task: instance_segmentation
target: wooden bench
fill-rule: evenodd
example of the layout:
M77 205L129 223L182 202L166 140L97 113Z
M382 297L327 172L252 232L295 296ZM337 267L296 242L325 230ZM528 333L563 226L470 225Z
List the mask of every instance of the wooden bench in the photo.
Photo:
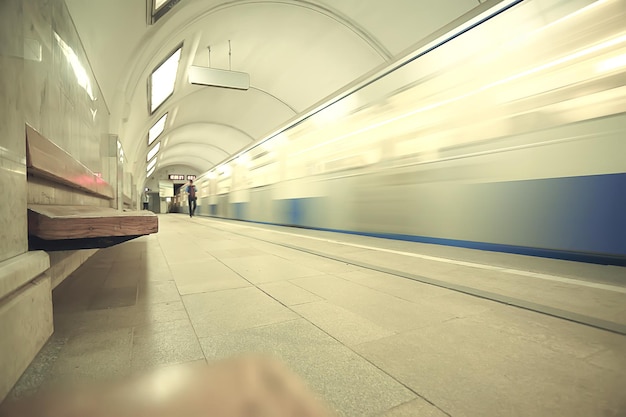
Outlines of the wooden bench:
M60 250L98 248L103 248L141 236L158 232L158 218L154 213L146 211L123 211L108 207L84 205L28 204L29 249ZM115 189L109 184L55 144L27 125L26 129L27 159L27 172L29 177L36 177L72 189L76 192L91 195L107 201L111 204L115 198Z

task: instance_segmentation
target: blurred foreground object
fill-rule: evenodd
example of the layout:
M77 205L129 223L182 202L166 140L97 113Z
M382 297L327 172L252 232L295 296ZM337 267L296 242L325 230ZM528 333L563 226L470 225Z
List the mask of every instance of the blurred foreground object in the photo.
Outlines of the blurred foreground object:
M314 395L299 378L274 359L258 356L246 356L209 364L172 366L156 370L148 374L113 383L95 383L87 387L73 388L56 388L29 398L5 402L0 410L0 417L33 417L37 416L56 417L193 417L200 416L223 417L254 417L258 416L277 417L329 417L333 415Z

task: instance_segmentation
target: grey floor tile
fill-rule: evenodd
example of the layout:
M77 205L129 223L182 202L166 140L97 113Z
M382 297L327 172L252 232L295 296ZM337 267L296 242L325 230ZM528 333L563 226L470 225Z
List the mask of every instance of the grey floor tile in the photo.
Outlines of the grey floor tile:
M142 259L145 259L147 265L157 262L165 261L165 255L161 247L158 242L154 242L151 246L147 247L146 251L143 255Z
M79 269L84 268L94 269L101 268L110 268L116 260L115 254L104 255L103 249L100 249L83 264ZM73 274L77 272L75 271Z
M94 309L79 313L73 312L69 313L57 312L54 313L54 333L66 336L72 336L85 333L106 331L130 327L134 325L135 307L125 307L102 309Z
M277 282L265 284L260 284L259 288L268 293L268 294L282 303L289 306L322 300L320 297L291 283L288 281L280 281L282 282Z
M239 275L216 259L207 261L176 265L172 267L172 271L176 284L181 295L211 291L244 287L252 285Z
M132 328L127 328L106 331L83 333L69 337L61 349L49 375L54 380L61 380L73 377L98 379L128 375L130 367L130 360L132 337Z
M133 306L84 311L80 313L54 313L54 320L55 333L69 336L82 333L106 331L124 328L184 319L188 317L181 300L169 302L133 305Z
M234 259L223 259L224 263L249 281L256 284L272 282L308 276L319 275L323 273L314 269L299 265L295 263L274 255L267 255L265 256L256 256Z
M164 323L179 320L188 320L188 315L181 300L177 300L162 303L138 304L134 310L134 316L132 320L133 325L138 326L147 325L155 323Z
M207 252L198 248L196 244L191 242L172 242L167 246L163 246L163 250L165 257L165 259L170 266L189 263L212 259L214 258Z
M420 311L425 311L434 316L439 315L443 321L456 318L468 317L481 314L502 305L499 303L462 293L452 291L448 291L447 295L443 295L436 297L432 297L421 300L414 300L413 303L417 305Z
M61 350L67 341L66 337L61 336L54 334L48 341L36 356L17 382L10 393L7 395L7 399L15 399L32 395L38 392L48 378Z
M455 317L454 313L431 309L418 303L413 303L397 297L330 275L325 276L309 277L289 281L321 297L326 299L330 302L366 319L385 329L395 332L400 332L432 325Z
M108 255L112 256L117 261L123 262L128 261L138 261L142 258L143 254L146 250L148 242L141 240L137 240L133 241L130 241L117 245L105 249L105 256Z
M202 337L249 328L298 318L296 314L257 289L258 288L245 288L187 295L183 296L183 301L198 336Z
M102 268L96 268L92 271L84 266L84 267L69 276L58 286L53 291L53 303L55 307L55 311L62 312L75 312L87 310L91 302L93 295L102 288L107 278L110 267Z
M280 245L294 245L415 274L496 291L511 291L517 298L532 297L590 311L600 305L615 322L626 321L623 297L525 277L504 277L502 272L372 250L328 241L341 240L361 246L377 245L384 249L559 274L619 285L623 269L583 266L573 263L519 256L314 231L255 226L204 218L162 215L159 233L97 252L54 291L55 333L11 394L20 395L63 380L100 379L183 362L211 360L246 352L263 352L280 358L342 416L453 416L457 417L526 416L608 417L626 415L622 390L626 383L626 337L391 275L361 268ZM259 287L228 288L243 282L239 273ZM127 288L137 286L137 304L124 306L132 298ZM297 237L299 233L327 241Z
M453 282L464 282L473 287L515 298L530 301L535 303L611 321L620 319L614 312L623 308L625 297L624 293L608 291L594 288L582 288L578 285L560 282L556 282L522 275L508 273L501 271L492 271L475 268L459 268L446 275L446 280ZM626 325L626 320L617 322Z
M112 269L103 285L104 288L121 288L134 286L136 287L140 281L147 281L147 271L131 272L131 270L124 271L120 268L113 267Z
M450 417L450 414L445 413L445 412L421 398L417 398L417 399L407 402L391 409L381 414L380 417Z
M621 363L616 361L611 368L626 370L626 337L614 333L549 316L511 306L494 303L488 314L477 315L472 317L472 322L486 329L506 334L508 340L517 341L521 344L532 343L537 344L558 354L563 354L578 359L586 359L602 351L617 352L623 352Z
M384 251L366 249L357 252L353 252L343 255L343 258L370 265L374 264L379 267L394 269L398 269L402 266L410 265L414 265L415 258L411 258L401 253L396 253ZM416 266L410 268L412 273L421 274L423 270ZM436 267L442 267L449 268L447 266L436 264ZM324 248L322 250L328 251L328 247ZM429 262L428 265L429 266L434 262ZM422 268L426 266L423 264Z
M316 302L298 305L292 307L296 312L300 314L309 321L313 323L341 342L349 346L390 336L396 333L385 329L366 319L347 310L325 301Z
M236 251L246 248L248 244L243 242L239 239L218 238L214 240L207 240L202 246L202 248L211 254L215 251L231 250Z
M621 370L626 373L626 353L626 348L617 349L607 348L592 354L585 359L586 362L610 371Z
M304 359L317 356L327 358L333 357L346 348L339 342L305 320L300 318L294 318L292 320L245 329L240 329L225 333L217 334L207 337L201 337L200 341L207 360L218 360L241 354L256 353L266 354L278 357L296 370L301 368Z
M333 274L339 277L359 284L409 301L420 302L427 298L435 297L449 294L450 290L432 285L426 284L402 277L372 270L361 268L357 270L345 273Z
M164 281L173 280L173 276L171 272L171 268L164 259L160 259L149 263L145 268L146 273L145 278L142 276L139 282L154 281Z
M236 331L229 333L200 339L208 360L217 359L245 353L262 353L271 355L280 359L299 376L323 399L342 416L373 416L398 405L415 398L414 394L396 381L314 326L301 319L281 323Z
M133 334L132 363L133 370L139 370L151 368L161 365L187 362L205 359L200 344L188 319L153 323L143 326L136 327Z
M284 253L279 252L278 254L272 253L273 255L280 256L287 260L323 273L330 273L334 274L351 272L360 269L354 265L333 259L302 251L298 252L290 248L288 253Z
M486 326L484 321L475 316L449 321L445 323L359 345L355 349L384 370L451 415L480 416L537 416L542 415L593 416L614 415L623 406L621 388L626 382L626 375L618 371L608 372L572 356L557 352L538 343L521 340L490 326Z
M237 259L243 257L268 255L269 254L258 249L242 246L244 247L229 249L214 249L212 244L205 248L209 253L217 259L230 259L235 258Z
M111 288L103 287L92 296L89 308L90 310L105 309L120 307L131 306L135 304L137 300L137 286L133 286L131 287L119 287Z
M180 296L178 290L174 281L154 281L156 282L142 283L139 287L137 302L139 304L148 304L168 302L176 301L180 301Z

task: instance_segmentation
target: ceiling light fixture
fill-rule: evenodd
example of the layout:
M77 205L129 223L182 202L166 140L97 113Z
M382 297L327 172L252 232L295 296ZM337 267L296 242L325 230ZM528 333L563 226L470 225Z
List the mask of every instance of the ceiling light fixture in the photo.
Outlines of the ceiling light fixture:
M231 58L232 54L231 45L229 39L229 70L210 68L210 47L208 47L209 59L209 67L205 67L193 65L189 67L189 83L196 85L211 86L218 87L245 90L249 90L250 78L248 73L233 71L231 69Z

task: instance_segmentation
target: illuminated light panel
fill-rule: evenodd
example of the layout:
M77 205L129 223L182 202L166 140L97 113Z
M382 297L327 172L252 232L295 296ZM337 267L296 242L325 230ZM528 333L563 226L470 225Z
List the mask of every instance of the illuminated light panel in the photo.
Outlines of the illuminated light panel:
M152 144L157 137L163 132L167 118L168 113L165 113L152 127L149 131L148 138L148 145Z
M150 108L152 114L165 100L171 96L174 90L176 78L182 47L180 47L156 69L152 72L150 79Z
M146 171L150 171L151 169L155 167L157 160L157 158L154 158L147 166Z
M249 90L250 80L249 74L241 72L196 66L191 65L188 69L188 78L190 83L197 85L210 86L245 90Z
M61 50L71 67L77 80L78 85L84 89L92 101L96 100L91 83L90 78L75 51L55 32L54 35L57 42Z
M160 7L166 3L167 3L168 0L154 0L154 10L156 10L160 8Z
M147 156L146 161L150 161L158 152L160 148L161 142L159 142L148 152Z
M154 167L149 171L148 171L147 175L145 176L150 177L150 174L151 176L155 169Z

